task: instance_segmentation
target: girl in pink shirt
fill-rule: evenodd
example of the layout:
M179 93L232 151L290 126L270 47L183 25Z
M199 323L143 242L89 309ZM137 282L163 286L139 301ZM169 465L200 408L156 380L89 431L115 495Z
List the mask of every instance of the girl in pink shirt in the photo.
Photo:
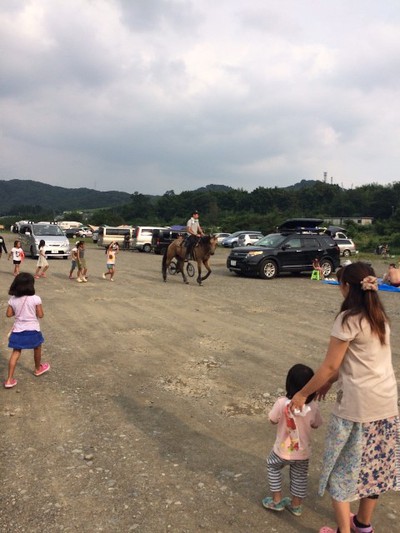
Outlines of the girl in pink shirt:
M302 364L296 364L289 370L286 380L286 396L278 398L269 414L270 423L277 424L277 434L273 448L267 459L267 465L268 479L272 495L263 499L262 503L265 508L275 511L282 511L286 508L296 516L300 516L302 512L302 503L307 491L307 484L309 460L311 449L311 430L319 427L323 423L320 415L318 405L314 401L315 393L310 395L306 400L306 404L302 410L293 414L287 409L291 399L315 374L312 369ZM290 472L290 487L291 497L282 498L282 470L285 466L289 466Z
M49 363L41 363L41 345L45 341L40 330L39 319L44 316L41 298L35 294L34 283L34 277L28 273L19 273L15 278L9 289L9 295L11 295L6 312L7 317L15 317L14 324L9 337L9 347L13 349L9 361L8 377L3 386L7 389L14 388L17 384L17 380L13 378L16 365L23 349L33 349L35 366L34 375L39 377L50 369Z

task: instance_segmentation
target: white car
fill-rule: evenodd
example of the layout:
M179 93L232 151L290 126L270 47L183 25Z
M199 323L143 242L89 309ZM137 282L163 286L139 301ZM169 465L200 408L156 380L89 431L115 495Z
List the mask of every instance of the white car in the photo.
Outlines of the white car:
M259 233L245 233L247 234L243 234L238 237L238 247L245 246L251 246L255 244L259 239L263 237L263 235Z
M83 227L83 228L78 229L76 233L74 234L78 237L84 237L82 238L88 237L92 237L93 232L92 231L90 228Z
M231 235L230 233L216 233L215 236L217 239L218 245L221 245L223 240Z
M351 239L347 238L335 238L334 240L338 246L340 250L340 254L345 257L349 257L349 256L357 254L358 252L354 243Z

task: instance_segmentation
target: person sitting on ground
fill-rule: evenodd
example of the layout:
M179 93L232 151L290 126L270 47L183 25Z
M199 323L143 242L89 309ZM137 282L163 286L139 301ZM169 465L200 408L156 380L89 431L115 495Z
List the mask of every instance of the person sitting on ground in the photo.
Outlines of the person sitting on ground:
M400 269L396 268L396 265L392 262L389 266L387 273L384 274L383 279L383 283L389 285L396 287L400 287Z
M389 246L386 242L382 247L381 252L381 254L383 258L387 258L389 254Z
M315 258L313 261L312 265L313 269L314 270L319 272L320 278L323 278L324 276L323 270L321 266L318 258Z
M192 212L192 216L187 222L187 228L188 236L185 241L185 245L187 250L187 255L188 260L192 256L193 250L197 243L199 238L204 235L203 231L199 223L199 214L197 210Z

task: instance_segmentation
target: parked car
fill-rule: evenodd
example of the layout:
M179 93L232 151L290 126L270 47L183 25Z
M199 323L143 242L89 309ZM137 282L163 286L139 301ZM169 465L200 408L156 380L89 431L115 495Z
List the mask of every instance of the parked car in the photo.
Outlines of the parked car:
M215 237L217 237L218 243L218 245L221 245L223 240L231 235L230 233L217 233L216 232Z
M351 239L347 238L334 238L335 241L339 247L341 255L345 257L349 257L350 256L358 253L356 249L356 247L354 243Z
M91 237L92 235L92 231L88 226L84 226L82 225L79 227L71 227L63 230L65 234L68 238L76 238L74 237L80 238Z
M73 227L72 228L68 228L63 230L67 238L74 238L76 236L76 232L77 232L79 228Z
M132 235L131 245L130 245L133 250L137 250L148 253L152 250L152 244L153 230L157 229L162 230L168 230L168 227L142 226L136 226Z
M263 237L263 235L259 233L247 233L239 235L238 240L238 246L248 246L256 244L258 240Z
M242 230L234 233L229 236L222 241L222 245L225 247L229 247L232 248L236 246L238 246L238 240L241 235L248 234L258 235L262 238L262 233L259 231L246 230Z
M151 243L152 248L155 254L163 254L165 250L173 240L177 239L183 233L181 232L169 229L160 229L158 228L153 230L152 238Z
M19 225L19 233L18 237L21 242L21 246L25 254L29 254L33 258L38 257L39 253L39 245L41 240L45 240L45 254L49 257L60 257L67 259L70 253L69 242L61 228L55 223L41 223L27 222L29 223Z
M88 237L92 237L93 234L92 229L86 226L83 226L77 230L75 234L76 237L80 237L83 238Z
M309 219L307 224L300 225L287 228L282 224L277 233L269 234L258 241L256 245L248 247L237 247L232 250L227 259L227 269L239 275L257 275L264 279L271 279L284 272L296 273L301 272L310 272L314 269L312 265L314 258L318 259L324 276L329 277L340 265L340 251L338 246L332 238L315 225L315 219ZM301 219L303 223L305 219Z

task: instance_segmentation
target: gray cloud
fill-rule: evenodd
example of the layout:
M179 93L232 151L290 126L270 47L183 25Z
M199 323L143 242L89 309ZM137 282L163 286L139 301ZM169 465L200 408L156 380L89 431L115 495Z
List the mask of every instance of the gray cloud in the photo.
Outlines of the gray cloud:
M338 1L334 4L289 0L273 3L255 0L247 6L242 0L205 0L200 3L181 0L148 0L142 3L125 0L22 0L0 3L0 42L3 52L0 67L1 156L0 179L29 178L54 184L163 194L167 190L181 191L216 182L251 190L259 186L285 186L300 178L321 179L324 171L345 186L358 185L372 180L386 183L397 180L399 114L397 102L399 85L400 17L393 1L378 6L372 0Z

